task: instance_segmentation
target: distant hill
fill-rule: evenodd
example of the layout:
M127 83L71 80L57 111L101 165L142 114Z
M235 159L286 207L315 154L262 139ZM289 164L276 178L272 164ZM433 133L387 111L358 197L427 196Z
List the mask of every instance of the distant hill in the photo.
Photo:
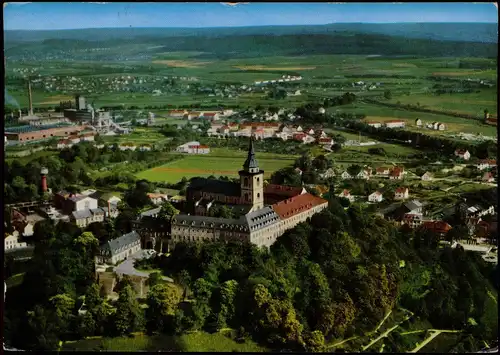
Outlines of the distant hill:
M348 32L362 34L377 34L395 36L416 39L447 40L452 41L494 43L498 43L498 25L491 23L404 23L382 24L350 23L335 23L337 24L302 26L273 26L206 28L120 28L98 29L62 30L46 31L24 31L16 30L4 31L4 42L33 41L42 41L48 39L71 39L86 40L90 38L101 41L124 39L132 39L140 37L185 37L198 36L209 37L232 36L265 35L292 35L315 34L333 34L337 32Z
M131 52L135 46L142 46L141 51L145 54L180 51L191 51L204 52L201 58L215 58L219 59L246 58L266 56L292 56L322 54L345 54L398 56L407 55L434 57L497 57L497 43L486 43L421 39L375 34L364 34L348 32L334 32L327 34L311 34L257 35L203 36L178 36L168 37L149 35L143 35L128 39L121 37L111 40L95 40L89 41L74 39L49 39L33 42L13 42L5 44L5 53L6 57L36 53L41 55L61 51L69 52L81 49L96 48L129 48ZM123 53L129 50L123 49Z

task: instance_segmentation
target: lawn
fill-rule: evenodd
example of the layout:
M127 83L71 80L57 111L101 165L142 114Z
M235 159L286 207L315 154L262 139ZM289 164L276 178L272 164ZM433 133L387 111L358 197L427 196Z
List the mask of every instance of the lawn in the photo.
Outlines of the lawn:
M63 345L62 350L67 351L156 351L203 352L267 352L267 350L250 341L240 344L220 333L211 334L203 332L197 332L178 336L170 336L162 335L154 336L138 335L134 337L122 338L105 338L89 339L72 342L68 342Z
M237 177L239 169L241 171L245 158L245 152L241 151L236 151L230 156L225 156L224 150L216 150L208 155L188 155L184 158L164 165L156 168L146 170L137 174L138 178L156 182L177 182L184 177L189 178L200 176L225 176ZM265 153L258 153L257 158L260 168L264 170L266 179L275 171L293 164L295 158L288 156L282 156L278 160L276 154L271 154L271 157L266 157Z

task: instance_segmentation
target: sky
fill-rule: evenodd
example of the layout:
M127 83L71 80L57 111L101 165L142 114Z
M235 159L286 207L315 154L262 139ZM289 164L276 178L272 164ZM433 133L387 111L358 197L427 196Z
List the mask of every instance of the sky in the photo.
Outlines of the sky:
M236 6L218 2L206 3L116 3L94 2L89 3L75 2L57 3L53 2L37 3L20 2L4 4L4 29L43 30L90 28L143 27L224 27L274 25L312 25L344 22L370 23L419 22L481 22L498 23L498 9L493 3L332 3L240 3Z

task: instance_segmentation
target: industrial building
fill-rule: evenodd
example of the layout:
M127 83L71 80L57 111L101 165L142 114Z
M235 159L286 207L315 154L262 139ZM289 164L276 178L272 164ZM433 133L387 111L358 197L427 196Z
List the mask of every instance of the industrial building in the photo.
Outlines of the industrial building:
M88 128L82 125L78 126L60 123L61 124L35 126L29 125L5 128L5 136L9 141L28 142L37 141L47 139L54 137L68 136L74 134L78 134Z

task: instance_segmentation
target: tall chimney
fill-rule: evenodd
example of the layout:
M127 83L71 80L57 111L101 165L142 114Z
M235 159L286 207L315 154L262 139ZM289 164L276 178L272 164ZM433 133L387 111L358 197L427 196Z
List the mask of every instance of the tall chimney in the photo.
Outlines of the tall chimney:
M33 116L33 106L32 99L31 84L30 80L28 80L28 84L29 98L29 115Z

